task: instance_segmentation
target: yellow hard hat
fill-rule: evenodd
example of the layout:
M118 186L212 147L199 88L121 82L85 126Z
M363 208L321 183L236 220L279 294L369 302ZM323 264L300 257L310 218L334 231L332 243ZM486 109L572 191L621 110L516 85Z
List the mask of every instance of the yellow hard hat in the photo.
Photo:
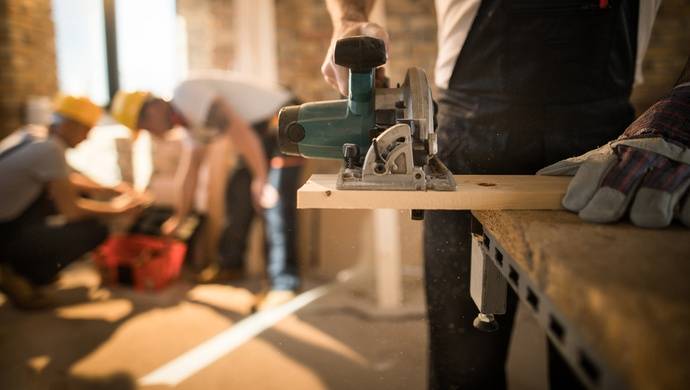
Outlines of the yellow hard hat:
M69 95L58 95L55 100L54 105L54 112L69 119L76 121L86 126L91 127L95 126L99 120L102 114L102 109L91 101L89 98Z
M151 93L143 91L123 91L121 90L116 93L111 106L111 114L113 118L123 125L134 131L138 131L138 119L142 108L149 98L152 97Z

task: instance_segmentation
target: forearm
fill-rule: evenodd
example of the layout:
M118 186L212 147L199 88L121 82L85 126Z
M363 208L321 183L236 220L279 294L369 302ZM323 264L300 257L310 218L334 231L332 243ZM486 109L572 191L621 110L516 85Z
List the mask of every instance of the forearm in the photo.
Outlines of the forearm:
M376 0L327 0L326 3L334 28L338 28L342 23L344 21L368 21L368 17Z
M182 185L182 189L176 207L176 214L178 218L183 219L187 217L192 210L198 181L198 170L191 172L184 181Z
M105 186L93 180L79 172L73 172L69 175L69 179L72 184L78 191L108 197L131 191L133 190L127 183L123 182L113 187Z
M257 135L247 122L238 115L234 113L231 107L222 99L217 99L211 107L207 121L207 125L219 129L223 133L227 135L237 148L244 158L253 176L254 180L265 180L267 173L267 159L262 145Z
M199 169L206 152L205 147L198 146L185 151L178 167L175 182L176 180L177 194L175 208L176 215L181 219L185 218L191 211L193 207L193 203L198 181Z
M81 173L77 172L72 172L69 176L70 182L78 189L84 191L102 191L109 190L109 188L103 186L89 178Z
M85 198L81 198L76 201L76 213L67 217L70 219L77 219L83 217L90 217L88 216L96 217L101 216L105 217L114 216L122 214L121 210L115 207L109 202L97 201Z
M254 179L261 179L265 180L268 171L267 160L263 147L258 137L253 130L246 125L233 128L229 133L238 150L243 157L248 166Z
M132 199L120 199L118 202L122 201L128 204L123 205L113 202L106 202L83 198L77 196L77 190L71 182L69 176L64 178L53 180L48 185L49 192L59 214L70 220L77 220L87 217L110 216L120 215L133 207L134 204Z

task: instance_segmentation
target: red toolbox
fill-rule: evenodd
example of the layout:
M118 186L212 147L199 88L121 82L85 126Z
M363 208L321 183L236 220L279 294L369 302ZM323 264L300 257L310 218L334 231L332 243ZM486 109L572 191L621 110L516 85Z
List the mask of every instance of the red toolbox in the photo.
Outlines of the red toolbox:
M96 252L95 260L100 269L104 284L111 285L129 285L138 290L159 290L178 278L187 248L185 243L167 238L142 235L116 235L110 237Z

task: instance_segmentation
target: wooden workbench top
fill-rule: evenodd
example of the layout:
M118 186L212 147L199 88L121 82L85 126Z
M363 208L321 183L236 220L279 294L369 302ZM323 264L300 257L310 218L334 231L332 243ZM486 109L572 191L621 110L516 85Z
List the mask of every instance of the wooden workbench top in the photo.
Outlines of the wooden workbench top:
M565 177L519 175L456 175L457 191L378 191L356 190L336 190L337 175L318 174L312 176L303 187L298 190L297 208L335 209L381 209L462 210L537 209L546 210L561 209L561 201L570 179Z
M475 211L474 215L536 284L537 288L557 307L570 324L576 327L585 342L594 347L613 369L629 382L634 389L686 389L690 383L690 365L686 356L690 348L690 230L679 226L658 230L641 229L628 224L600 225L582 223L575 214L562 211Z

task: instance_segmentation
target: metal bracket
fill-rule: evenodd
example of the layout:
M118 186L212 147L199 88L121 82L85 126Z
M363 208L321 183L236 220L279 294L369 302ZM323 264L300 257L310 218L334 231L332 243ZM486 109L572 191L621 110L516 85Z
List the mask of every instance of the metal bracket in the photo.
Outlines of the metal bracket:
M492 263L508 282L523 303L530 307L532 313L553 344L557 348L573 370L589 389L622 389L629 388L621 376L612 370L603 360L595 348L586 343L573 324L569 323L567 318L560 313L557 308L529 277L528 273L523 270L486 229L482 229L483 235L480 247L485 259L491 259L486 264ZM489 301L481 300L482 304Z
M498 324L494 319L494 314L504 314L506 311L507 289L507 284L505 279L497 268L493 266L490 260L481 249L481 245L482 237L472 233L471 252L470 283L470 294L480 312L475 320L474 325L477 329L490 332L498 329Z

